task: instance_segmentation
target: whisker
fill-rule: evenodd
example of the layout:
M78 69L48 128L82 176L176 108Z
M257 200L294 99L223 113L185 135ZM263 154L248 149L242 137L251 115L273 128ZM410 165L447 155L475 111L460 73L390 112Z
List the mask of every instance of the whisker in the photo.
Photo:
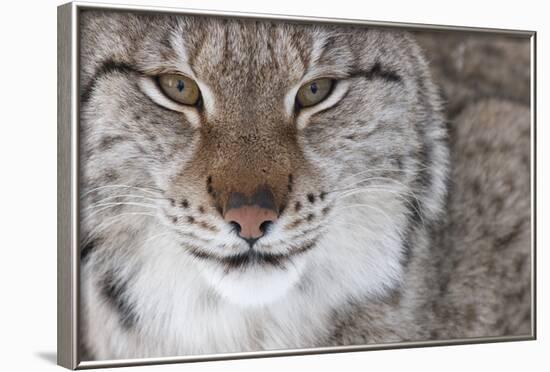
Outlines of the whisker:
M150 204L133 202L108 202L104 203L100 203L91 205L85 208L85 210L91 210L95 209L99 207L108 206L115 206L122 205L137 206L154 208L158 208L159 207L154 204Z
M348 184L347 186L352 186L360 184L366 182L377 180L387 181L397 183L403 185L405 185L403 183L399 181L388 177L384 177L380 176L381 177L372 177L364 179Z
M124 212L126 213L121 213L113 216L109 216L103 219L101 224L99 224L87 232L88 239L95 235L97 232L111 228L115 223L118 220L122 218L126 218L129 216L143 216L150 217L157 219L157 216L149 213L141 212ZM83 219L84 222L90 217L86 215ZM107 224L104 222L108 221L111 223Z
M340 180L344 182L350 178L354 178L363 175L367 173L382 172L394 172L399 173L399 172L403 173L407 172L405 170L394 168L370 168L372 169L367 169L357 173L346 176Z
M430 169L427 164L424 164L420 162L415 162L417 166L418 165L422 165L420 166L422 167L409 170L405 170L396 168L370 168L357 173L346 176L342 179L342 181L346 181L347 179L356 177L363 174L371 172L400 172L404 173L409 172L415 172L422 171Z
M349 198L358 194L365 193L389 193L394 194L400 197L410 196L418 200L418 197L412 191L406 190L402 190L395 188L381 187L373 186L369 186L371 187L359 188L350 190L343 193L335 198L336 201L344 199Z
M133 194L116 194L118 195L114 195L106 197L97 201L94 202L97 203L101 203L108 200L120 198L136 198L143 199L151 201L163 200L167 200L171 198L161 197L152 197Z
M353 186L364 182L375 181L387 181L392 182L395 184L403 186L405 188L410 188L402 182L391 178L385 177L369 177L357 182L355 182L349 185L345 188L341 189L332 190L326 193L330 193L346 191L350 189L349 186ZM376 186L391 186L389 185L385 185L380 184ZM369 186L370 185L366 185L364 186Z
M158 238L162 236L168 235L173 233L173 231L165 231L165 232L153 235L154 236L148 237L144 242L143 240L142 244L145 245L151 240Z
M394 224L392 219L391 218L386 212L379 208L373 206L369 204L355 204L348 206L335 208L335 213L338 212L349 209L360 208L365 208L373 210L379 213L385 217L392 226Z
M88 213L83 217L86 218L90 218L105 210L121 205L139 206L144 208L148 208L154 210L158 210L158 207L153 205L144 204L138 203L105 203L102 205L97 205L88 207L91 208L99 208L97 209L92 209L90 213Z
M404 190L388 185L367 185L369 186L364 186L352 188L346 190L341 192L342 193L335 197L335 201L343 199L348 198L362 192L394 192L402 194L408 194L409 192L408 190Z
M285 243L285 241L301 241L298 239L300 238L307 234L318 233L324 232L322 231L328 227L322 224L318 224L317 226L310 228L309 228L304 231L299 232L296 234L290 236L283 241L281 241L281 243ZM304 239L308 241L309 238Z
M415 204L405 196L412 196L418 203L420 203L418 197L414 192L410 191L401 191L393 189L371 187L371 188L358 189L351 192L346 195L339 196L336 200L340 200L363 192L367 193L370 192L383 192L390 193L395 195L416 211L421 221L422 226L426 226L423 215L417 204Z
M346 192L360 189L374 187L383 189L396 190L409 194L418 198L417 194L414 191L411 187L397 180L387 179L385 180L393 182L391 183L384 183L380 184L376 183L370 183L366 185L361 186L357 186L348 190L342 190L342 196ZM369 180L382 179L380 178L373 178Z
M162 190L160 189L149 187L140 187L128 185L104 185L89 190L80 196L82 198L86 196L95 191L108 188L126 188L138 190L148 193L152 195L157 195L161 194Z
M105 220L108 220L113 218L117 218L121 216L140 215L144 216L148 216L152 217L157 218L157 216L153 214L144 212L125 212L127 213L123 213L112 216L109 216L105 217ZM88 215L83 218L85 219L89 217L89 215Z
M362 229L367 229L372 225L380 227L385 227L388 225L384 224L375 222L373 223L369 221L369 223L364 225L355 224L347 221L345 219L341 218L335 218L334 221L336 221L338 225L343 225L355 227Z

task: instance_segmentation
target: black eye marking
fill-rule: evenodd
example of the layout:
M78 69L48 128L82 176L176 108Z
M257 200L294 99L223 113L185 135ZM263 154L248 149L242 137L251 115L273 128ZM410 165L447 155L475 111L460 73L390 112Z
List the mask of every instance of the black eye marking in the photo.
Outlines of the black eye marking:
M398 82L398 83L402 82L401 76L396 72L392 70L388 69L383 69L380 62L376 62L371 69L367 71L361 70L351 73L350 77L362 76L367 79L372 80L378 78L384 80L388 82Z
M139 73L135 68L126 62L116 61L109 59L104 61L101 65L95 72L88 85L83 89L81 97L81 103L84 104L90 99L91 95L94 90L98 80L102 77L108 74L115 72L124 73L124 74Z
M314 194L310 193L307 196L308 201L313 204L315 202L315 198Z
M323 201L324 201L327 194L327 193L323 191L323 192L320 193L319 198Z
M189 207L189 203L187 199L183 199L181 202L181 207L187 209Z

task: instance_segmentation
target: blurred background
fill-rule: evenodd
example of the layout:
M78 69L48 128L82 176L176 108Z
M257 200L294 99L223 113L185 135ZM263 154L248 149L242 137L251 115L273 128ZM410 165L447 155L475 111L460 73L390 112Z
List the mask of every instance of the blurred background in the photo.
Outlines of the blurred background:
M448 118L452 120L469 105L487 99L496 99L518 103L529 107L530 101L530 39L525 36L514 36L479 33L451 31L421 31L412 32L423 49L429 62L435 82L440 87L445 103Z
M470 337L493 335L528 334L531 324L531 285L532 263L531 248L532 236L531 195L531 120L530 97L531 70L530 36L523 36L455 31L413 31L414 35L421 46L429 63L433 78L441 93L448 124L451 153L451 163L446 228L435 247L451 247L442 258L453 284L447 288L440 304L444 319L455 328L455 333ZM466 313L469 307L483 309L468 322L460 313Z

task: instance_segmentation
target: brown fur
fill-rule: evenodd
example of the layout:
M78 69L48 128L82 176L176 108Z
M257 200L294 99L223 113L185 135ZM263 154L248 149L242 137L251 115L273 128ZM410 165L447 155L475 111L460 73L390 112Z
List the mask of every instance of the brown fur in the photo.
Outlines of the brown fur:
M506 40L488 46L482 37L441 44L436 36L418 35L434 64L429 68L419 46L408 33L385 29L159 15L89 12L83 16L81 125L82 162L82 328L86 345L95 358L125 358L408 341L438 340L505 335L527 335L530 330L530 194L529 111L525 106L526 40ZM261 189L273 195L279 216L272 231L258 240L252 250L223 219L230 195L241 194L248 200ZM308 115L306 110L289 112L295 88L304 84L309 74L337 80L333 103ZM204 100L198 107L180 107L162 95L154 80L164 73L183 73L195 78ZM442 86L447 110L442 107L436 86Z

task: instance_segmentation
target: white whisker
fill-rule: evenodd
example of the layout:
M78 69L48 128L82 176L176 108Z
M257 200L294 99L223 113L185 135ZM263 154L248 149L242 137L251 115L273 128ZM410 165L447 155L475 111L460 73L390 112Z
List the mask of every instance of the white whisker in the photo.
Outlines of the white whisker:
M105 203L102 205L96 205L88 207L90 208L98 208L96 209L92 209L90 213L88 213L83 217L86 218L90 218L96 215L101 212L114 207L122 205L139 206L139 207L148 208L152 210L158 210L158 207L153 205L137 203Z
M164 200L168 200L170 198L160 197L152 197L133 194L118 194L116 195L112 195L99 200L95 201L95 203L101 203L108 200L120 198L135 198L142 199L150 201Z
M127 212L125 213L121 213L113 216L109 216L103 219L101 224L99 224L92 229L88 231L86 235L90 238L95 235L95 233L99 231L108 229L112 227L115 223L115 222L124 217L126 218L129 216L143 216L150 217L154 218L158 220L156 215L148 213L142 212ZM91 216L87 216L82 220L85 220ZM108 221L109 223L105 223Z
M363 179L363 180L352 183L346 187L348 187L353 186L362 183L372 181L388 181L401 186L406 189L409 188L407 185L400 181L391 178L385 177L371 177ZM334 190L330 191L330 193L347 191L348 189L346 188L344 189ZM385 185L380 184L376 186L386 186L390 188L391 184ZM369 186L371 185L365 185L363 186L358 186L360 187Z
M147 239L142 242L143 245L145 245L150 241L154 239L158 238L162 236L168 235L173 233L173 231L168 231L160 233L147 238Z
M413 197L419 204L419 200L416 194L411 191L402 191L393 189L383 188L370 187L366 187L361 189L357 189L352 192L347 193L349 194L339 196L336 200L340 200L358 194L363 193L367 193L371 192L373 193L382 192L394 194L398 198L415 210L421 220L421 224L425 227L426 225L423 217L423 213L419 209L418 205L414 203L406 197L407 195Z
M104 203L100 203L91 205L85 208L85 210L93 210L100 207L109 206L118 206L120 205L137 206L149 208L157 208L159 207L154 204L141 203L133 202L108 202Z
M369 204L353 204L355 205L350 205L348 206L335 208L334 212L339 212L344 210L356 208L364 208L371 209L379 213L385 217L390 224L390 225L394 225L394 223L390 216L384 211L381 209L373 206Z
M104 185L89 190L85 193L81 195L81 199L82 198L86 196L95 191L108 188L126 188L138 190L148 193L152 195L160 195L162 190L149 187L139 187L127 185Z
M422 171L430 169L427 165L420 162L413 162L417 165L422 165L420 166L422 167L408 170L406 170L395 168L373 168L367 169L357 173L346 176L341 180L345 182L348 179L352 178L371 172L394 172L398 173L415 172Z

